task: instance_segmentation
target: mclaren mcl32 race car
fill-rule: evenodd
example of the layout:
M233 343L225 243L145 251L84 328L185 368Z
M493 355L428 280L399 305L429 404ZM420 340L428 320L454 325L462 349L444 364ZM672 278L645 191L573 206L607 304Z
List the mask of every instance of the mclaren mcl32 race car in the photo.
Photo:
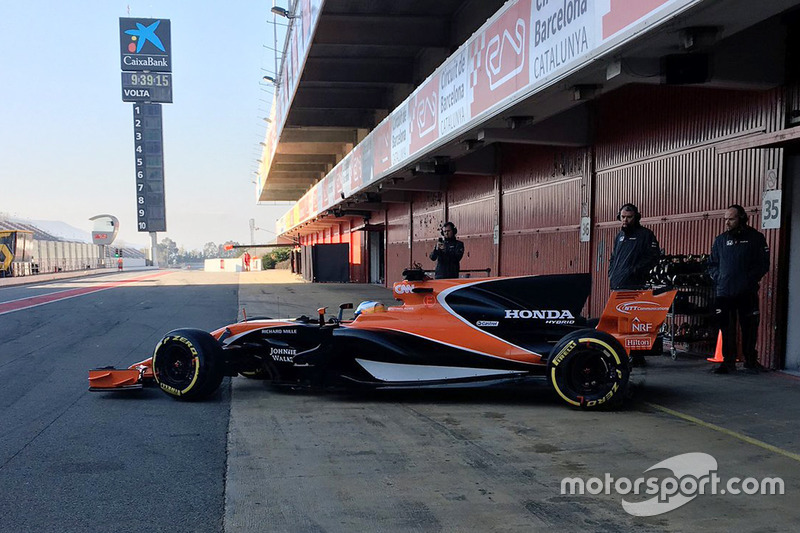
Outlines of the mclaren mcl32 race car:
M675 295L675 290L614 291L594 328L581 315L590 291L589 274L548 275L475 279L430 280L421 270L406 270L404 280L393 285L394 297L403 304L389 308L378 302L364 302L356 309L353 320L344 320L341 314L353 304L341 304L338 317L326 319L324 307L316 316L280 320L255 318L228 325L210 333L196 329L178 329L167 333L157 345L152 357L124 369L104 368L89 371L90 391L129 390L152 382L175 399L198 400L213 394L225 376L242 376L269 380L272 384L314 388L365 387L376 389L481 386L538 378L548 380L559 397L572 406L590 409L611 406L622 400L629 379L631 351L650 350Z

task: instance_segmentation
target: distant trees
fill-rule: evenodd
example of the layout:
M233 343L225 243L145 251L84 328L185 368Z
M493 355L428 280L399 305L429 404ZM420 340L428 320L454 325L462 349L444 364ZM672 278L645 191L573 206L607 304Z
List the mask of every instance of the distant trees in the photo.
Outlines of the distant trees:
M179 251L176 243L171 239L165 236L160 243L156 245L156 257L159 265L176 265Z
M202 254L204 258L211 258L215 257L218 252L218 248L216 244L212 242L208 242L204 245Z
M264 254L262 257L262 269L274 269L277 263L283 262L289 258L291 254L291 248L277 248L268 253Z
M236 249L228 251L224 250L224 245L218 245L212 242L207 242L203 247L203 251L195 250L187 250L182 246L179 247L172 239L165 237L157 246L156 254L159 264L164 266L191 263L199 263L208 258L229 258L236 257L241 253Z
M219 258L236 258L241 256L247 248L239 248L240 244L235 241L228 241L218 245L213 242L205 243L202 251L194 250L186 250L183 246L179 246L171 239L166 237L157 245L156 256L160 265L165 266L172 266L189 263L201 263L204 259ZM265 252L261 255L262 269L273 269L276 265L288 259L291 254L291 248L275 248ZM255 255L255 248L250 250L251 255ZM230 249L224 249L229 245L233 247ZM258 252L265 251L262 247Z

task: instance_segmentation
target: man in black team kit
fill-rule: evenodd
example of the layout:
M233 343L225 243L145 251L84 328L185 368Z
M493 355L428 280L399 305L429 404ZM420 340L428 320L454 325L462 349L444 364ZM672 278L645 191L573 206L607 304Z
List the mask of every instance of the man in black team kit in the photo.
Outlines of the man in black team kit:
M447 222L441 227L442 238L439 239L436 246L429 256L431 260L437 261L435 272L435 279L459 278L460 261L464 253L464 245L462 241L456 239L457 230L455 225L451 222Z
M735 363L737 354L736 335L736 326L737 316L741 330L743 355L745 359L745 370L755 374L761 366L757 361L756 342L760 319L758 289L760 281L769 269L769 249L764 235L748 225L748 216L741 205L731 205L726 211L724 216L726 231L718 236L714 240L708 266L709 273L715 284L715 305L723 340L723 354L724 362L713 371L716 373L725 374L736 370Z
M640 224L641 215L637 207L633 204L628 203L623 205L619 210L617 218L621 223L621 229L615 238L608 271L611 290L632 289L640 289L646 287L651 269L657 264L660 253L659 244L653 232ZM634 355L631 362L636 366L643 366L645 362L643 355Z
M608 271L611 290L630 289L642 289L647 283L651 269L657 264L660 253L659 244L653 232L640 224L641 215L634 204L626 204L621 207L617 218L621 221L621 229L615 238Z

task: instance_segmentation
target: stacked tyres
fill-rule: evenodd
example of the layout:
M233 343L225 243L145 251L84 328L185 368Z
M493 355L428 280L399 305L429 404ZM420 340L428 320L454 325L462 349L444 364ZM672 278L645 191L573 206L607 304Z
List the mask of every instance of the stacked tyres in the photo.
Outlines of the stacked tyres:
M152 365L156 381L165 393L179 400L195 400L202 399L214 393L221 383L223 377L222 360L222 350L218 342L209 333L202 330L185 328L169 332L157 345L154 353Z
M621 402L628 382L630 371L628 355L618 341L611 335L596 330L586 329L571 333L562 338L554 348L548 366L548 377L557 394L570 405L587 409L594 409L614 406Z

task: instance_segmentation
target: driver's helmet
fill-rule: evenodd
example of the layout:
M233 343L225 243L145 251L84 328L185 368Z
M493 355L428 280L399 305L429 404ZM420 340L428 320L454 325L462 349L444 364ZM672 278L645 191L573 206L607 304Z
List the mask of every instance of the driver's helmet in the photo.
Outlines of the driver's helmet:
M386 308L384 304L380 302L374 301L364 301L359 304L356 309L354 313L354 317L357 317L363 313L365 314L381 312L386 312Z

